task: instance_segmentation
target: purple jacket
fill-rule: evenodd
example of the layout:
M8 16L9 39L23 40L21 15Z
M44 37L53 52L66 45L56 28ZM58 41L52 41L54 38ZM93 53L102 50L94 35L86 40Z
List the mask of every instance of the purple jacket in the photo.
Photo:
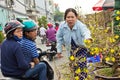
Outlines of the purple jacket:
M49 27L46 32L46 36L49 42L50 41L56 41L56 29L52 27Z

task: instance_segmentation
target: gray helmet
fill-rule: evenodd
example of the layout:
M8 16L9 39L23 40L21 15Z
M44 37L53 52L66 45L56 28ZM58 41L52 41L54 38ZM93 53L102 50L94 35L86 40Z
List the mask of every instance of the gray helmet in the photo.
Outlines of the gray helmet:
M21 28L25 26L23 25L18 21L16 20L12 20L14 21L7 22L5 25L4 32L5 30L6 35L9 34L9 33L17 28L20 28L21 26Z

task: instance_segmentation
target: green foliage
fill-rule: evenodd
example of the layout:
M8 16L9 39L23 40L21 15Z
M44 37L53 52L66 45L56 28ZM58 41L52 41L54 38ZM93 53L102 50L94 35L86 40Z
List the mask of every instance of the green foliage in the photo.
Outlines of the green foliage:
M38 18L38 25L41 26L43 24L46 29L47 27L47 18L44 16L40 17L42 18Z
M120 36L120 10L114 10L113 18L114 22L114 29L113 27L114 31L114 34L116 34Z
M54 15L54 19L55 23L57 21L61 22L59 21L63 21L63 13L59 11L55 11Z
M5 38L3 33L2 32L1 30L0 33L0 42L1 44L4 39Z
M120 0L115 0L115 4L114 9L116 10L120 9Z
M114 17L114 26L120 26L120 10L114 10L113 19Z
M114 29L114 34L116 34L120 36L120 31L120 27L118 26L114 26L113 31ZM120 38L119 36L119 41L120 39Z

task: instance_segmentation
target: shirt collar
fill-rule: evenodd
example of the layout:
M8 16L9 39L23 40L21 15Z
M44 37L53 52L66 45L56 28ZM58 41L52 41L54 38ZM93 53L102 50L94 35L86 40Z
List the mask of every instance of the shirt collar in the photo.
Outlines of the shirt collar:
M75 23L74 27L73 25L73 30L77 30L77 25L78 19ZM68 22L64 22L63 28L64 27L65 28L69 28L69 27L67 23Z

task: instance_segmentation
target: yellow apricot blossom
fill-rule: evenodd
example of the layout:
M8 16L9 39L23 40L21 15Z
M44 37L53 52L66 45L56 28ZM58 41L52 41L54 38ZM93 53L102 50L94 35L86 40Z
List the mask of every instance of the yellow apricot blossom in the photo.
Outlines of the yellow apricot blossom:
M84 80L90 80L91 79L91 75L88 75L86 79Z
M72 61L76 59L75 58L74 56L70 56L70 60Z
M78 64L76 63L73 65L78 66Z
M120 11L116 11L116 14L120 14Z
M116 16L116 20L120 20L120 17L118 16Z
M110 53L114 53L116 51L114 49L110 49Z
M120 56L120 53L117 54Z
M113 57L110 59L114 62L115 62L115 58Z
M119 37L119 35L115 35L115 39L118 39Z
M108 57L106 57L105 60L108 61L111 59Z
M96 54L94 52L90 52L91 56L92 55Z
M87 40L84 40L85 45L87 42Z
M87 40L87 43L90 44L91 42L91 40Z
M86 69L85 72L88 73L88 69Z
M104 48L103 47L103 51L106 51L108 49Z
M108 29L105 29L104 32L107 33L108 31Z
M94 48L96 54L100 53L99 52L99 48L97 47Z
M113 38L109 38L110 42L110 43L114 43L116 40Z
M75 80L79 80L79 76L75 76Z
M79 67L75 72L77 74L79 74L81 71Z
M91 40L87 39L89 40L84 40L85 45L86 44L90 44L91 42Z
M86 77L85 80L88 80Z

